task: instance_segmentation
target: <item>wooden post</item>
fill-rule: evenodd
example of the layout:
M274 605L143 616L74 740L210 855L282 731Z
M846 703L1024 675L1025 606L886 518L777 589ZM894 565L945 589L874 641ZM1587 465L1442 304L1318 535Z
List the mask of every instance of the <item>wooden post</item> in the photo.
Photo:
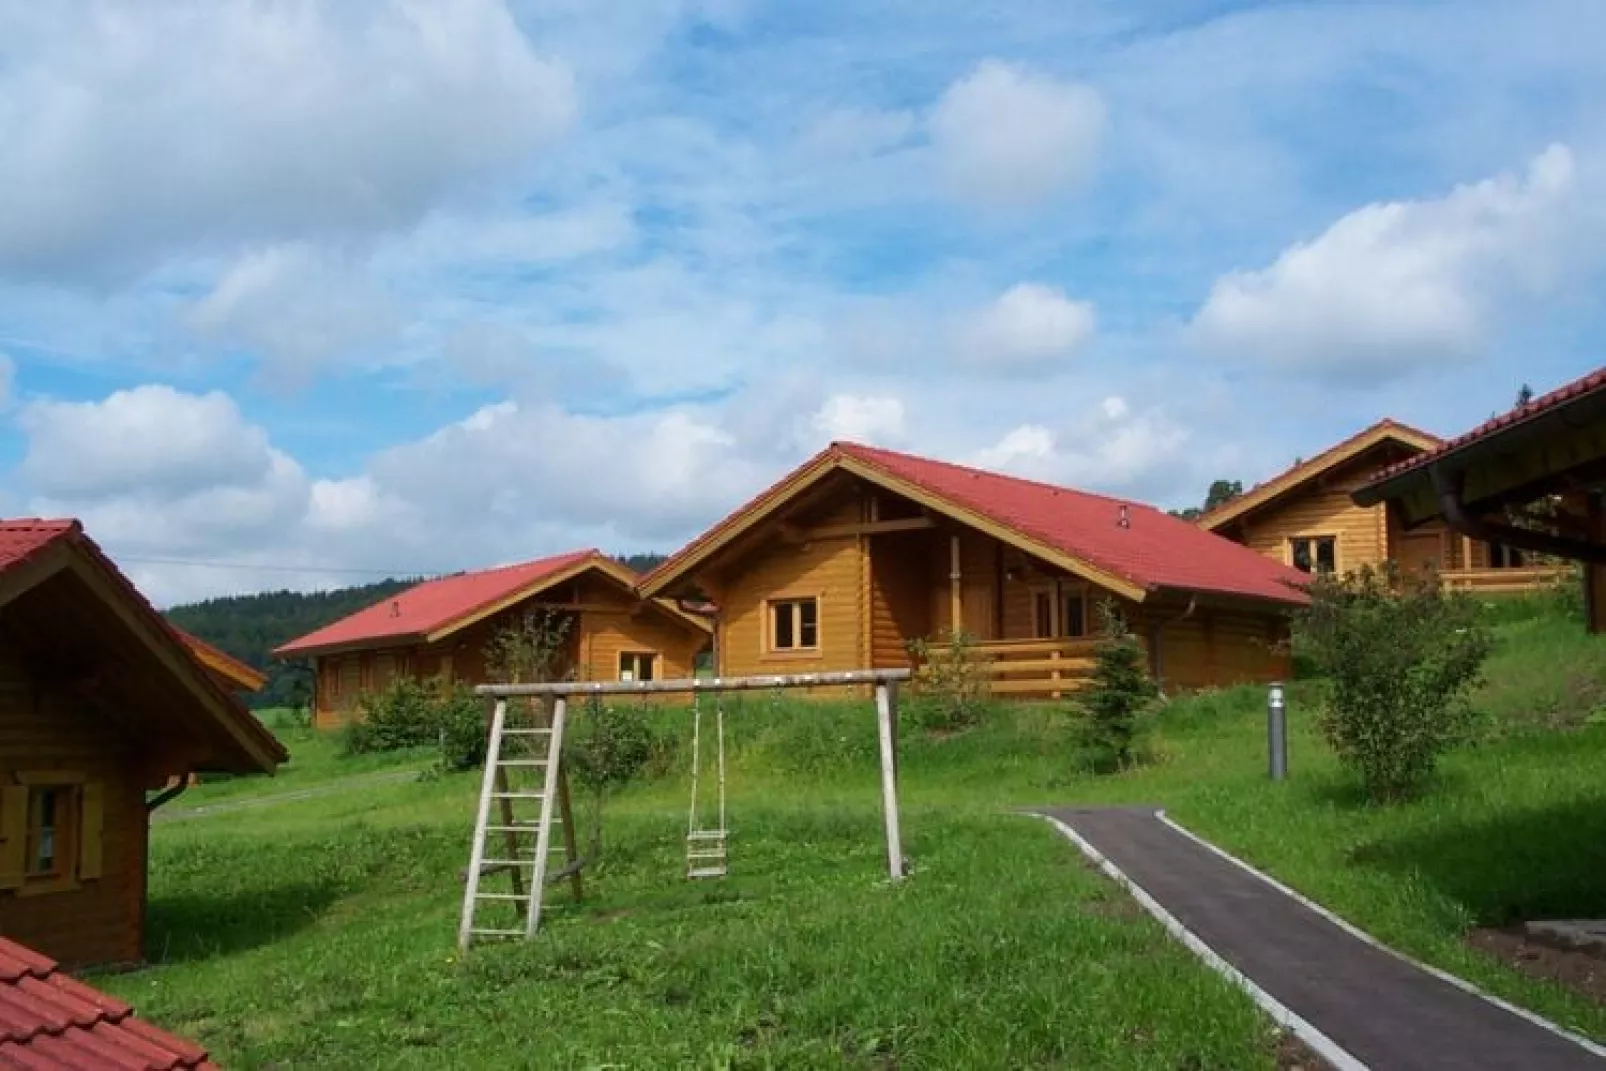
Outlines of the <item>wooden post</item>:
M961 538L956 534L950 537L950 554L951 562L950 579L951 583L950 598L950 633L957 636L963 628L962 603Z
M1473 543L1471 537L1466 535L1461 535L1461 549L1462 559L1460 564L1462 569L1467 570L1473 569Z
M878 721L885 831L890 877L893 882L902 881L904 873L898 811L897 787L896 722L896 699L895 684L883 681L876 685L875 693Z
M533 937L539 926L545 881L547 857L550 849L551 815L557 790L557 777L567 710L567 695L559 694L554 698L549 741L549 761L546 766L534 864L530 884L529 908L526 925L526 937Z
M566 769L561 766L561 756L558 775L560 817L563 828L567 865L570 872L570 882L574 898L578 903L583 897L583 881L581 871L581 858L578 847Z

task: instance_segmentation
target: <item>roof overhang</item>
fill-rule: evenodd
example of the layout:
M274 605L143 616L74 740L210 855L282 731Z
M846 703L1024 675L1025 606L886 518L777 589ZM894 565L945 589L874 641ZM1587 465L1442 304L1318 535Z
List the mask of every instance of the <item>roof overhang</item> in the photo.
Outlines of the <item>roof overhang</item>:
M1309 460L1293 467L1198 518L1195 523L1209 531L1216 531L1299 490L1320 477L1378 447L1391 442L1415 451L1430 451L1442 445L1442 439L1391 420L1386 420L1352 437Z
M69 572L139 641L155 663L177 680L238 750L234 756L225 756L216 767L234 772L270 772L289 757L285 747L242 704L215 680L193 650L82 532L74 529L19 565L0 575L0 609L45 581Z
M1148 597L1149 588L1046 544L1018 530L859 459L828 449L800 467L753 503L729 517L645 578L639 589L646 598L660 597L686 581L736 540L783 512L787 506L833 473L846 472L917 503L936 514L989 535L1040 560L1054 565L1137 603Z
M1594 489L1606 483L1606 392L1606 388L1580 394L1445 449L1416 463L1383 474L1353 491L1353 501L1367 507L1387 500L1407 528L1447 516L1448 494L1453 491L1461 509L1470 514L1483 514L1566 490Z

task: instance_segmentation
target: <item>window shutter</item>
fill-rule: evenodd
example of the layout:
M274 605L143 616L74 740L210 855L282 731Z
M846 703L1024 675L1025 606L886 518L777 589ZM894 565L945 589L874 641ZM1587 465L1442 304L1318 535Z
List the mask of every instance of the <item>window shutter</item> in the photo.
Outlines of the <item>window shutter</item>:
M24 882L26 871L27 820L29 789L25 786L4 786L0 791L0 889L20 887Z
M81 788L81 833L78 872L81 880L99 879L102 873L104 809L104 788L101 782L87 782Z

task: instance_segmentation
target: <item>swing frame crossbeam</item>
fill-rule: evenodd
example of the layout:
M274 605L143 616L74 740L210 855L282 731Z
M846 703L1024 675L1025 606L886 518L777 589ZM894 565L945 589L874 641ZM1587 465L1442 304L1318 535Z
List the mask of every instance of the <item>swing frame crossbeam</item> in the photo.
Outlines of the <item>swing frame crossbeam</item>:
M877 716L882 788L882 805L889 875L893 882L901 882L907 873L902 850L897 788L897 686L913 676L908 668L791 674L693 678L643 681L567 681L521 684L483 684L474 688L476 695L503 700L514 697L552 696L561 710L571 698L659 694L696 694L736 691L805 689L839 686L873 686Z

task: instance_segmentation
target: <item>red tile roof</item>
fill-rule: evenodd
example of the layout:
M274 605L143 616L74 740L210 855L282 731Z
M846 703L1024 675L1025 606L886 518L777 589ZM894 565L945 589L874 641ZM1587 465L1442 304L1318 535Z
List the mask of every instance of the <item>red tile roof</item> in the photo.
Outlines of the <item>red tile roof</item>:
M1232 595L1299 605L1308 601L1306 594L1290 585L1309 583L1308 576L1148 505L849 442L837 442L752 500L658 567L643 583L645 590L677 572L687 558L719 538L748 515L788 492L799 476L832 461L849 459L1047 547L1145 590L1170 589Z
M498 568L463 573L426 581L283 645L272 652L278 656L293 656L321 650L386 641L416 641L591 559L605 560L598 550L586 549ZM625 569L622 565L607 559L610 568Z
M170 1069L216 1069L204 1049L135 1018L133 1008L60 972L55 962L0 936L0 1066L45 1069L141 1069L159 1071Z
M242 753L250 755L252 769L268 772L289 757L285 748L237 698L218 683L190 645L86 533L77 519L23 519L0 520L0 576L18 569L61 544L67 546L109 581L111 585L155 632L169 638L185 663L192 667L202 689L214 700L213 712L245 747ZM245 768L236 762L239 772Z
M1442 457L1506 429L1526 422L1551 410L1589 394L1606 388L1606 367L1602 367L1529 402L1496 416L1465 433L1443 443L1437 448L1385 468L1374 474L1368 482L1369 487L1425 466Z

